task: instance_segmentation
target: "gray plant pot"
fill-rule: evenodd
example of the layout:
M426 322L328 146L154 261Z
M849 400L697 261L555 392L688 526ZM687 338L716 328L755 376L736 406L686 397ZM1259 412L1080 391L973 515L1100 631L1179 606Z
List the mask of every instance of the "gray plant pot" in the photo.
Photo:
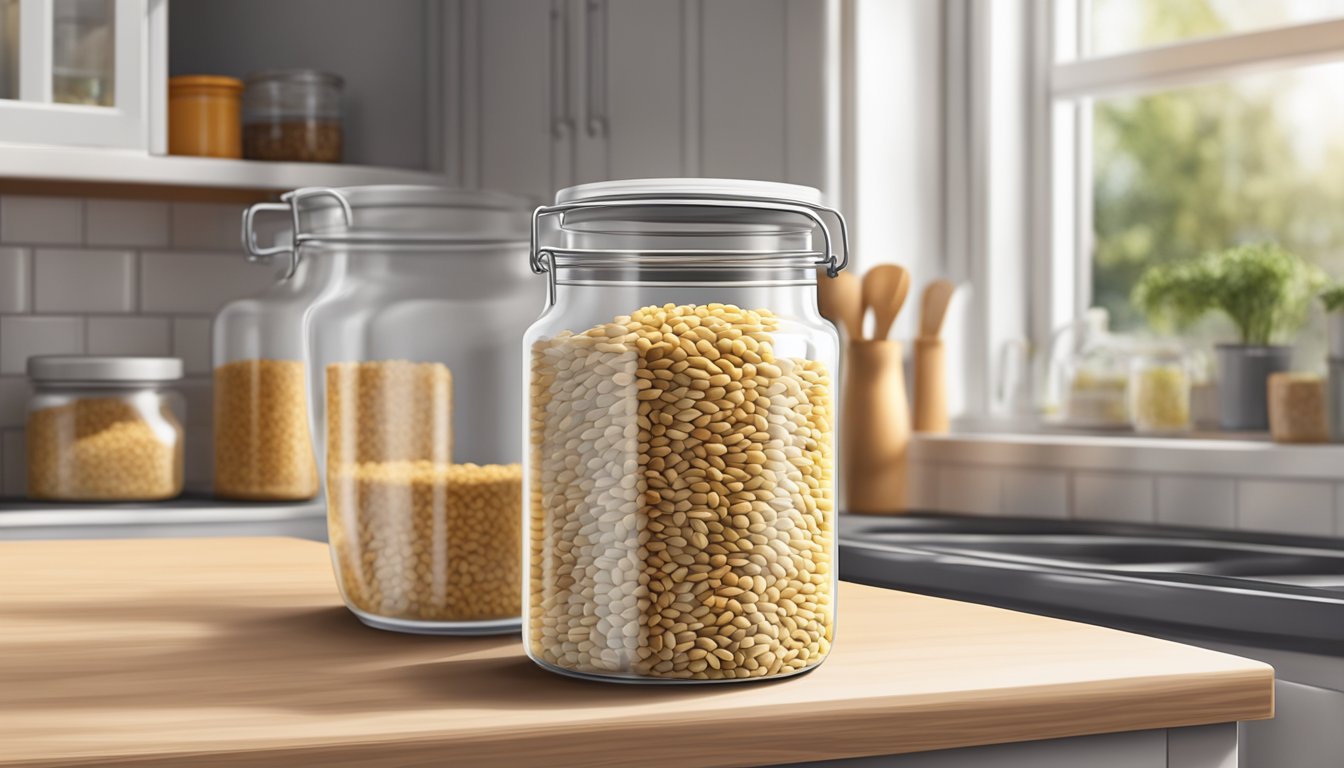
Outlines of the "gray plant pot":
M1344 311L1334 311L1326 314L1328 345L1328 356L1333 359L1344 359Z
M1268 429L1267 382L1271 373L1291 370L1292 346L1259 346L1226 344L1217 346L1217 358L1219 374L1219 408L1222 429L1230 431L1259 431Z

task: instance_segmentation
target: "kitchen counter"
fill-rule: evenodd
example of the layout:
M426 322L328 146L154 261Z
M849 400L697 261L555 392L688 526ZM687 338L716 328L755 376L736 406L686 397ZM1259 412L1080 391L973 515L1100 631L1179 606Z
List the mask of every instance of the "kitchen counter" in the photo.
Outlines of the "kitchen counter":
M542 671L527 659L517 638L441 638L392 634L365 628L340 605L325 546L294 538L0 542L0 765L280 765L719 766L760 765L947 750L1011 742L1119 738L1092 734L1205 732L1199 726L1270 717L1273 709L1271 668L1258 662L1108 629L922 596L843 583L837 640L831 657L815 672L786 681L718 686L627 686L571 680ZM1159 743L1171 766L1221 766L1197 740L1164 740ZM967 748L967 765L1032 765L1031 760L974 762L976 750Z

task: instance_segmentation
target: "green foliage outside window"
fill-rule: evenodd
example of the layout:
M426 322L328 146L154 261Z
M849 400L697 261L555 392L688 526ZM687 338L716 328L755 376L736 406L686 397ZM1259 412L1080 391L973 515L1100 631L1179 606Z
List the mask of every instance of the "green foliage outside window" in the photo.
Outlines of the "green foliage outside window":
M1143 272L1154 265L1196 264L1204 255L1242 244L1273 242L1336 274L1344 267L1344 138L1332 140L1319 160L1304 161L1297 150L1293 124L1286 116L1281 93L1272 88L1248 89L1235 82L1195 86L1141 97L1098 100L1094 109L1094 205L1093 304L1108 308L1114 328L1142 328L1144 315L1129 299ZM1143 4L1150 39L1174 39L1216 34L1227 29L1208 0L1124 0ZM1258 320L1240 329L1243 336L1263 337L1263 325ZM1338 99L1338 93L1321 93L1320 99Z

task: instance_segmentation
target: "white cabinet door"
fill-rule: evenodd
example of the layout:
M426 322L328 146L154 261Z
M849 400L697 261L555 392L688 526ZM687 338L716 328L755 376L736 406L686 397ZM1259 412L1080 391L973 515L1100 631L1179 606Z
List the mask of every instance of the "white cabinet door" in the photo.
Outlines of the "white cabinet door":
M152 77L167 75L150 71L152 61L161 68L166 39L150 30L161 30L167 0L8 0L0 3L5 15L0 21L6 66L0 89L0 142L148 149L151 143L150 102Z
M724 0L699 3L699 172L703 175L791 182L827 188L828 104L827 42L828 3L821 0Z
M619 178L659 177L692 175L686 145L687 101L695 96L687 77L688 47L688 0L578 0L582 21L576 71L582 74L575 86L581 102L577 147L576 182Z
M574 116L575 107L570 82L571 37L564 0L478 0L470 5L477 28L478 66L475 76L475 96L463 103L469 110L473 101L479 122L475 135L475 161L479 164L472 180L479 187L529 196L537 203L552 201L555 188L567 185L572 177Z
M700 171L705 176L784 181L786 177L787 44L786 3L775 0L727 0L701 4L700 39L701 58Z

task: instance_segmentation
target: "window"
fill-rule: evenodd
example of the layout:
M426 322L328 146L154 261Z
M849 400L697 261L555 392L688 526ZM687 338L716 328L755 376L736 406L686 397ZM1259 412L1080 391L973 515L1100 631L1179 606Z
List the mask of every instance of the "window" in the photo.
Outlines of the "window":
M1132 286L1147 266L1247 242L1273 241L1299 253L1337 279L1344 278L1344 12L1344 0L1054 0L1054 53L1049 80L1053 204L1044 207L1050 215L1050 318L1057 325L1092 304L1108 308L1115 328L1138 331L1147 325L1128 300ZM1191 332L1206 341L1231 337L1223 320L1211 317ZM1304 361L1321 359L1321 331L1304 333Z

